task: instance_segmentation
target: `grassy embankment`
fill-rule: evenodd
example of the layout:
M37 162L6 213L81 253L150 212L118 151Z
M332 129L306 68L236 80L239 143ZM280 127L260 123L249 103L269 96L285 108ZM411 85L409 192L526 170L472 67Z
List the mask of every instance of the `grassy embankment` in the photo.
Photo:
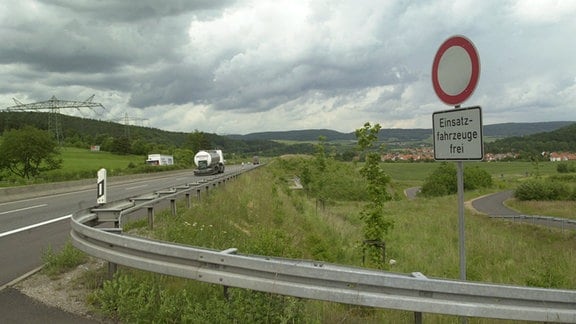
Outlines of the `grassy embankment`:
M141 227L134 230L138 234L181 243L217 249L238 248L240 253L312 259L358 266L362 265L361 234L361 221L357 215L362 202L336 201L321 210L301 191L290 191L286 179L293 175L274 162L265 167L249 173L215 191L188 210L179 205L179 216L173 217L167 212L158 214L155 230L150 232ZM277 296L232 288L228 289L228 299L224 298L222 287L122 268L114 279L93 294L92 302L102 311L125 322L141 321L162 322L297 322L320 323L345 322L352 323L411 322L413 315L409 312L375 309ZM530 286L576 289L576 242L574 233L566 233L544 228L493 220L467 211L467 270L468 280ZM457 201L455 195L435 199L398 200L387 203L388 216L396 223L387 238L387 258L396 260L396 264L382 263L383 269L404 273L418 271L430 277L458 278L458 258ZM533 173L534 166L527 163L482 163L499 180L496 187L487 191L466 193L467 199L504 188L510 188ZM419 184L436 165L423 164L384 164L385 168L395 181L397 190ZM450 316L424 314L426 323L457 323L460 319ZM342 172L333 176L348 179L358 176L343 166ZM542 164L539 168L540 175L552 174L552 166ZM471 319L470 323L493 323L493 320ZM350 181L352 187L358 182Z

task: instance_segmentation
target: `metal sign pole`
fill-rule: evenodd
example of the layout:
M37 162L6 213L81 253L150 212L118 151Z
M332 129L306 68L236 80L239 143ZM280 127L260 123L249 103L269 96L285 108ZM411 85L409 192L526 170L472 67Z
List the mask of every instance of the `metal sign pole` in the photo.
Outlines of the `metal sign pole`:
M457 179L458 201L459 228L459 239L460 279L462 280L466 280L466 262L465 239L465 230L464 207L464 177L463 173L464 168L463 161L457 161Z

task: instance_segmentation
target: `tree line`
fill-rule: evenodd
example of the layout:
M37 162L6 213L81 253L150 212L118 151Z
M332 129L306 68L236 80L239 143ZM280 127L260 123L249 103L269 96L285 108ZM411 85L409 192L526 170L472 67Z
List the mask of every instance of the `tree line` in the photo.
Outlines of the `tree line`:
M521 159L531 160L536 156L541 156L541 152L576 152L576 124L572 124L550 132L545 132L524 136L517 136L500 139L490 143L485 143L485 151L491 153L517 153Z
M114 122L90 119L58 114L62 128L62 141L59 145L82 148L89 148L94 145L99 145L101 150L119 154L129 154L144 155L152 153L162 153L171 154L175 149L189 148L196 151L200 149L222 149L228 154L234 154L239 156L250 157L254 155L272 156L276 155L302 153L310 153L314 151L313 145L306 143L295 145L289 145L267 140L238 140L215 134L195 130L191 133L166 131L154 128L131 125L124 125ZM45 112L13 112L1 111L0 116L0 134L10 130L20 129L26 126L31 126L41 130L52 131L48 126L48 120L55 117ZM194 141L200 140L202 141L196 145Z

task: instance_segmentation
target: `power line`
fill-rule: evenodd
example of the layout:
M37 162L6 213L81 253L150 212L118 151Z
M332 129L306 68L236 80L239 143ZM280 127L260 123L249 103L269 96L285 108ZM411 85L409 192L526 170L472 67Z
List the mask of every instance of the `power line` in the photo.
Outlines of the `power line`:
M84 116L81 108L87 108L94 112L96 116L101 116L106 109L101 103L92 102L95 95L92 95L83 101L75 101L63 100L57 99L54 95L48 100L29 104L25 104L14 98L15 105L6 108L7 111L45 111L45 110L49 111L48 128L53 134L58 143L61 143L63 139L63 135L60 115L60 109L76 109Z

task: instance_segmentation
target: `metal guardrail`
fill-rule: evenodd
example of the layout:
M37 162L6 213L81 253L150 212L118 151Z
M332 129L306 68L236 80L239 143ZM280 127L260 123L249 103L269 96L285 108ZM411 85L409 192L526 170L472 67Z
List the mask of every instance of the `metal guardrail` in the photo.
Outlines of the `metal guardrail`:
M576 323L576 291L545 289L428 278L418 273L408 275L307 260L289 259L237 254L234 248L221 251L169 243L125 235L115 234L108 230L91 226L106 221L119 222L122 215L150 205L150 203L188 193L209 190L225 179L215 179L202 184L193 184L170 189L170 193L157 193L149 195L149 199L121 201L105 206L83 210L73 214L71 235L74 246L91 255L114 263L148 271L233 287L237 287L304 298L391 309L472 317L571 323Z
M549 216L533 215L490 215L490 218L503 219L520 222L527 223L535 225L544 225L548 227L552 227L561 229L562 231L567 230L576 230L576 220L554 217Z

